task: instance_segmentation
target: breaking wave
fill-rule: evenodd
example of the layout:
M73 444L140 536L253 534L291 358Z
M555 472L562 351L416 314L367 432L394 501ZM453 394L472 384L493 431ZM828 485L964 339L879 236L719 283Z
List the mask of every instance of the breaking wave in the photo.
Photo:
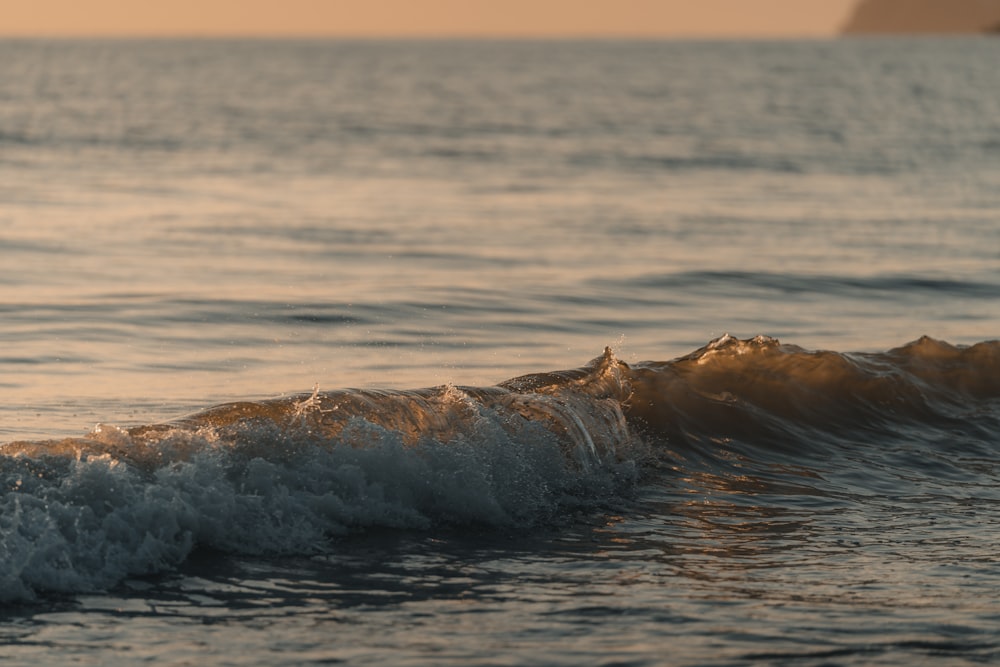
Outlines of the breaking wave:
M927 486L991 488L1000 433L1000 342L956 346L926 338L883 353L857 354L806 350L765 337L743 340L725 336L680 359L628 365L609 350L580 369L521 376L488 388L447 386L411 391L345 390L222 405L167 423L126 428L101 424L84 438L0 445L0 601L25 600L41 594L105 590L130 576L154 573L178 566L197 547L242 554L308 554L336 548L337 537L372 528L406 529L537 526L578 511L595 512L649 484L714 486L755 494L811 496L816 502L853 502L867 494Z

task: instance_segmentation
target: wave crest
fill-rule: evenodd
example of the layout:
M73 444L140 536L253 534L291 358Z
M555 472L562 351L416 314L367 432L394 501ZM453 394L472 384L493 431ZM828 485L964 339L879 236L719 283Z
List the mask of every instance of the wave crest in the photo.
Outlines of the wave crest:
M667 473L696 466L704 475L736 479L748 489L747 472L756 464L759 470L808 470L806 488L819 495L830 491L829 461L848 468L871 455L856 453L857 443L886 441L895 433L967 433L957 446L994 448L1000 429L1000 342L959 347L925 337L886 352L858 354L806 350L763 336L744 340L726 335L685 356L666 362L623 363L610 350L579 369L520 376L491 387L444 386L412 391L341 390L225 404L166 423L125 428L101 424L85 437L57 441L9 443L0 447L0 599L26 599L40 591L102 590L126 577L176 566L198 547L253 554L307 553L331 548L331 537L374 527L411 529L469 524L528 527L577 509L591 511L633 489L644 471L661 470L654 463L668 460ZM956 480L975 473L957 468L949 473Z

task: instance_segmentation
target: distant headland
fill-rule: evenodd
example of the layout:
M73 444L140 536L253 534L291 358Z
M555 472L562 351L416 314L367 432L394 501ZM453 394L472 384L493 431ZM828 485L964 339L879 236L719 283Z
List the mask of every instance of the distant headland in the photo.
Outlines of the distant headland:
M860 0L842 29L842 34L949 34L1000 33L1000 0Z

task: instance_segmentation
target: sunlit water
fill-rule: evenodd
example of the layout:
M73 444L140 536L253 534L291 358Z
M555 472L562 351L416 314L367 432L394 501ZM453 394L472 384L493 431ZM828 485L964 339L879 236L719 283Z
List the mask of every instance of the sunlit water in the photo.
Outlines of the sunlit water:
M1000 346L1000 307L1000 41L986 39L746 43L329 42L0 42L0 443L0 520L0 657L14 663L301 664L818 664L983 663L1000 658L1000 492ZM521 375L584 367L583 371L493 385ZM235 400L251 402L179 421L185 415Z

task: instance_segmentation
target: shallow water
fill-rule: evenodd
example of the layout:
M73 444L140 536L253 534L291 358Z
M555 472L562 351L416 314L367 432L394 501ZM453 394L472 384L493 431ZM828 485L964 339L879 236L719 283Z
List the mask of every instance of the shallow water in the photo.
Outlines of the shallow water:
M998 656L997 479L1000 395L997 339L1000 328L1000 103L994 39L893 40L791 43L287 42L0 42L0 443L0 535L3 657L18 664L52 661L265 664L896 664L906 661L989 662Z

